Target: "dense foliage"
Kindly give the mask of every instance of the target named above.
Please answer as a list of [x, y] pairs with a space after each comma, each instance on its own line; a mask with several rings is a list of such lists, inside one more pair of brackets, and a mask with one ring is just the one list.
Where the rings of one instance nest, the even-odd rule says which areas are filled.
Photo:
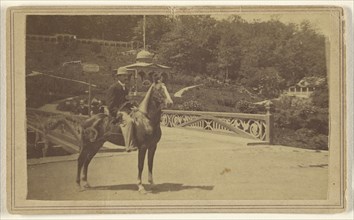
[[329, 117], [328, 108], [324, 108], [314, 105], [311, 100], [285, 96], [275, 102], [274, 115], [275, 139], [275, 143], [286, 145], [303, 147], [307, 148], [324, 150], [328, 149], [328, 134], [329, 130], [328, 117]]
[[87, 16], [55, 16], [51, 15], [35, 16], [31, 15], [27, 17], [27, 34], [34, 34], [51, 35], [64, 33], [73, 34], [81, 38], [90, 38], [123, 41], [131, 41], [133, 34], [133, 28], [136, 27], [138, 21], [141, 20], [142, 16], [122, 16], [124, 15], [116, 16], [104, 16], [100, 15], [94, 16], [93, 15]]
[[234, 16], [226, 20], [219, 21], [209, 16], [181, 16], [173, 22], [172, 30], [163, 35], [158, 48], [159, 60], [175, 68], [176, 72], [195, 75], [199, 74], [210, 76], [224, 80], [229, 79], [240, 82], [258, 94], [268, 98], [277, 97], [286, 86], [293, 85], [306, 76], [315, 76], [322, 77], [326, 76], [325, 40], [324, 36], [317, 33], [308, 22], [304, 22], [299, 25], [282, 23], [276, 20], [261, 22], [248, 23], [240, 17]]
[[[156, 59], [174, 68], [176, 74], [199, 75], [205, 75], [219, 79], [223, 81], [230, 79], [241, 83], [257, 94], [267, 98], [277, 97], [283, 89], [296, 83], [305, 76], [311, 76], [326, 77], [325, 40], [324, 36], [316, 32], [309, 22], [305, 21], [300, 24], [285, 24], [277, 20], [247, 22], [239, 16], [231, 16], [227, 19], [220, 20], [207, 15], [199, 16], [178, 16], [174, 18], [167, 16], [146, 16], [146, 41], [150, 49], [157, 53]], [[141, 16], [27, 16], [27, 34], [44, 34], [67, 33], [75, 34], [80, 38], [92, 38], [123, 41], [137, 40], [142, 41], [143, 20]], [[99, 55], [101, 49], [98, 45], [92, 45], [92, 51]], [[69, 50], [76, 45], [69, 45]]]

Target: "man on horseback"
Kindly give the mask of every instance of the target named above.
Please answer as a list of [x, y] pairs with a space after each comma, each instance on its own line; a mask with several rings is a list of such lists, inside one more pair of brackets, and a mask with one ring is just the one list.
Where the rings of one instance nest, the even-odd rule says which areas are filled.
[[107, 92], [106, 100], [110, 116], [117, 118], [121, 118], [121, 122], [120, 125], [124, 139], [127, 153], [138, 149], [135, 145], [134, 147], [133, 121], [129, 114], [133, 106], [126, 97], [129, 93], [129, 89], [126, 87], [129, 83], [130, 76], [127, 68], [122, 67], [119, 68], [115, 77], [117, 80], [117, 82], [110, 86]]

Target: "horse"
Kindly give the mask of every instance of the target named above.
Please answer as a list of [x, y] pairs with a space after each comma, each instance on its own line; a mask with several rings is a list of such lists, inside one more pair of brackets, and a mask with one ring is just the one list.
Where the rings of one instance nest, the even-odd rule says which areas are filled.
[[[153, 177], [153, 162], [156, 149], [161, 137], [161, 133], [160, 122], [163, 108], [173, 104], [172, 100], [164, 83], [160, 81], [155, 81], [150, 87], [139, 107], [132, 111], [130, 114], [134, 122], [134, 139], [135, 143], [138, 148], [138, 171], [137, 184], [139, 192], [146, 193], [144, 186], [142, 184], [142, 175], [146, 153], [148, 158], [148, 182], [152, 185], [154, 184]], [[120, 128], [116, 118], [112, 118], [106, 114], [101, 113], [93, 116], [84, 121], [82, 125], [81, 140], [81, 147], [78, 159], [76, 183], [81, 189], [89, 188], [90, 186], [87, 180], [88, 175], [88, 167], [92, 159], [103, 145], [108, 140], [121, 145], [124, 143]], [[80, 179], [82, 172], [83, 174], [82, 179]]]

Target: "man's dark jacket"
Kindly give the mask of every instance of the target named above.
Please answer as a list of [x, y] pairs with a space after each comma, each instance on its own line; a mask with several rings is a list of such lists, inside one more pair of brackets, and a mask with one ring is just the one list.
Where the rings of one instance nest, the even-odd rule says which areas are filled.
[[[119, 109], [122, 105], [123, 104], [129, 100], [125, 97], [127, 96], [129, 92], [127, 88], [124, 89], [122, 85], [118, 82], [116, 82], [108, 88], [106, 95], [106, 103], [111, 116], [116, 116], [116, 114]], [[129, 111], [129, 106], [128, 104], [125, 108], [121, 109], [121, 111]]]

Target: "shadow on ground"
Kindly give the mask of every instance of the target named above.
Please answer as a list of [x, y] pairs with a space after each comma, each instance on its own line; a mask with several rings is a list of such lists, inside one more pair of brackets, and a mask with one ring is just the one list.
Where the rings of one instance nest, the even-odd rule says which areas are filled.
[[[156, 184], [152, 186], [148, 185], [148, 184], [143, 186], [151, 193], [156, 194], [164, 192], [175, 192], [185, 190], [195, 189], [206, 190], [213, 190], [214, 186], [195, 186], [185, 185], [178, 183], [164, 183], [160, 184]], [[90, 187], [90, 190], [128, 190], [137, 191], [138, 189], [137, 185], [133, 184], [123, 184], [119, 185], [101, 186], [98, 186]]]
[[105, 153], [114, 152], [112, 153], [117, 152], [126, 152], [126, 150], [121, 148], [114, 149], [106, 148], [102, 148], [98, 151], [101, 153], [103, 152]]

